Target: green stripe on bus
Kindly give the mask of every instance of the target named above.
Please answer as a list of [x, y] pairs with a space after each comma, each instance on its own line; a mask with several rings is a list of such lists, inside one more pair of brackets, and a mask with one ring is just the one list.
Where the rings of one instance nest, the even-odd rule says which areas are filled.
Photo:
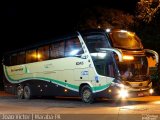
[[[34, 79], [43, 80], [51, 81], [58, 84], [68, 87], [74, 89], [79, 90], [79, 86], [78, 86], [64, 82], [62, 82], [62, 81], [49, 78], [37, 77], [30, 77], [26, 78], [18, 79], [17, 80], [12, 78], [9, 76], [5, 65], [5, 72], [9, 80], [10, 81], [17, 82], [17, 83], [24, 80], [30, 80]], [[92, 87], [92, 90], [96, 92], [96, 91], [100, 91], [105, 89], [109, 87], [110, 83], [102, 86], [100, 86]]]
[[103, 90], [109, 87], [111, 83], [110, 84], [102, 85], [104, 86], [93, 87], [94, 91], [98, 91]]
[[65, 86], [75, 89], [77, 89], [78, 91], [79, 87], [78, 86], [67, 83], [57, 80], [48, 78], [38, 77], [31, 77], [19, 79], [16, 80], [10, 77], [8, 74], [6, 67], [5, 68], [5, 72], [7, 76], [10, 81], [18, 82], [24, 80], [34, 79], [43, 80], [51, 81], [62, 85]]

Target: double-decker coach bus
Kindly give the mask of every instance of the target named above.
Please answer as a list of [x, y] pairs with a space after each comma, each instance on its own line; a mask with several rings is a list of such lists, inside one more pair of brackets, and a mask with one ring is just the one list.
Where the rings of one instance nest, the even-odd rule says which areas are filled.
[[80, 96], [83, 101], [87, 103], [90, 103], [94, 101], [94, 98], [101, 97], [110, 97], [123, 98], [131, 96], [133, 93], [137, 95], [142, 95], [146, 93], [152, 93], [152, 83], [150, 79], [148, 71], [149, 71], [147, 58], [146, 57], [146, 52], [152, 53], [155, 57], [158, 64], [158, 56], [157, 52], [148, 49], [144, 49], [142, 44], [140, 40], [135, 33], [123, 30], [117, 29], [97, 29], [95, 30], [81, 31], [70, 34], [64, 37], [48, 41], [42, 42], [38, 44], [6, 53], [3, 58], [4, 82], [5, 91], [16, 94], [18, 98], [22, 98], [29, 99], [35, 96]]

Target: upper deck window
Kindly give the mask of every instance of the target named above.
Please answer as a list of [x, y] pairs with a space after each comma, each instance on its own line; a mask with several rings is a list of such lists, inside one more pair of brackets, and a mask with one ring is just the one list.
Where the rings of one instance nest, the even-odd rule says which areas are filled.
[[115, 31], [117, 32], [112, 32], [109, 34], [111, 38], [112, 44], [113, 42], [113, 47], [125, 49], [143, 49], [143, 47], [140, 40], [137, 35], [131, 32], [123, 31]]

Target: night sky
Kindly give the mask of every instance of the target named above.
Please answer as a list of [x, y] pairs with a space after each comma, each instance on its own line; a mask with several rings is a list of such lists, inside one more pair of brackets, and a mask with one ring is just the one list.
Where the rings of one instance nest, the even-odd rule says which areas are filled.
[[1, 55], [6, 51], [14, 49], [34, 43], [43, 40], [52, 38], [52, 37], [66, 33], [70, 31], [73, 31], [77, 23], [77, 20], [82, 18], [79, 17], [82, 11], [87, 8], [90, 8], [98, 6], [108, 8], [114, 8], [124, 10], [133, 13], [135, 6], [136, 0], [83, 0], [67, 1], [61, 0], [56, 1], [22, 1], [24, 2], [16, 1], [7, 1], [0, 4], [0, 8], [1, 10], [0, 14], [1, 20], [0, 24], [1, 34], [1, 41], [0, 45]]

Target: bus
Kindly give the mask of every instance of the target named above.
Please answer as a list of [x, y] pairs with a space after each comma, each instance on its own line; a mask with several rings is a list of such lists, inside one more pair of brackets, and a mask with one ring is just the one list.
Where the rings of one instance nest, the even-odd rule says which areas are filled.
[[91, 30], [77, 31], [71, 34], [65, 36], [50, 40], [46, 40], [42, 42], [30, 46], [5, 53], [2, 61], [4, 74], [4, 87], [5, 91], [16, 95], [20, 99], [30, 99], [37, 96], [65, 96], [80, 97], [84, 103], [91, 103], [97, 98], [103, 97], [112, 98], [122, 99], [133, 95], [140, 96], [153, 93], [152, 85], [152, 81], [150, 80], [148, 63], [146, 55], [148, 53], [153, 54], [158, 65], [159, 57], [156, 51], [148, 49], [144, 49], [141, 41], [139, 37], [133, 32], [120, 29], [95, 29]]

